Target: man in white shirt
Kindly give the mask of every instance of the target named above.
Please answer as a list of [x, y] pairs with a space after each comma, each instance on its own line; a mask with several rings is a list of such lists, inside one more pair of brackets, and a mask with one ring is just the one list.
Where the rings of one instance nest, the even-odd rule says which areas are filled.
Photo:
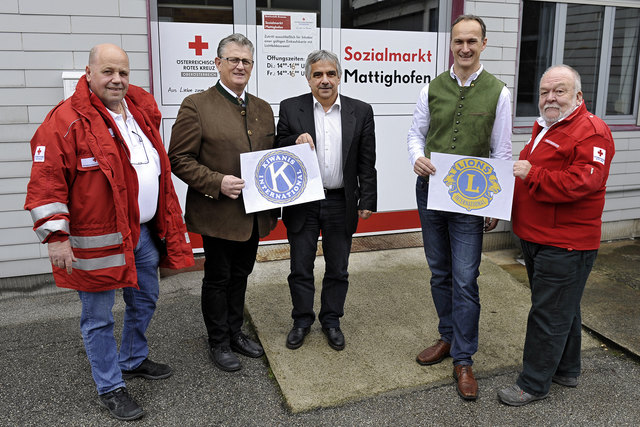
[[341, 76], [341, 68], [337, 56], [331, 52], [321, 50], [310, 53], [307, 59], [305, 73], [312, 92], [281, 101], [275, 146], [281, 147], [296, 144], [308, 144], [316, 151], [325, 192], [326, 199], [283, 208], [283, 218], [290, 244], [291, 272], [288, 278], [293, 307], [292, 313], [293, 327], [287, 337], [286, 346], [291, 349], [300, 348], [315, 319], [313, 306], [315, 289], [313, 270], [319, 236], [322, 231], [322, 244], [326, 265], [321, 297], [321, 307], [318, 317], [330, 346], [337, 351], [344, 349], [345, 339], [340, 327], [340, 319], [343, 315], [348, 285], [348, 262], [353, 234], [356, 230], [359, 217], [366, 220], [377, 208], [377, 186], [375, 164], [375, 135], [373, 113], [371, 106], [361, 101], [337, 94]]
[[431, 210], [427, 209], [429, 176], [435, 173], [436, 167], [429, 158], [432, 151], [468, 156], [511, 159], [511, 96], [503, 83], [484, 70], [479, 57], [487, 43], [485, 24], [478, 16], [462, 15], [452, 25], [450, 46], [454, 60], [452, 68], [438, 76], [422, 89], [414, 112], [413, 121], [407, 140], [410, 160], [417, 175], [416, 194], [422, 229], [425, 253], [431, 272], [431, 292], [439, 318], [438, 330], [440, 337], [434, 345], [423, 350], [416, 359], [420, 365], [430, 365], [438, 363], [448, 356], [452, 356], [458, 393], [464, 400], [475, 400], [477, 396], [477, 384], [472, 371], [472, 357], [478, 349], [478, 325], [480, 306], [477, 280], [481, 256], [483, 231], [490, 231], [496, 227], [498, 220], [463, 214]]

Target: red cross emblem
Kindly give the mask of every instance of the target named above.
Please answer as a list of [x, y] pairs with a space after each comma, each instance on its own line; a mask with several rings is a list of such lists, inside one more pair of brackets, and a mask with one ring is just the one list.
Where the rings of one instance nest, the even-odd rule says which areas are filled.
[[601, 149], [598, 151], [598, 155], [601, 156], [604, 154], [602, 150]]
[[41, 147], [38, 147], [37, 154], [40, 155], [42, 150], [41, 151]]
[[194, 49], [195, 51], [196, 56], [202, 56], [202, 51], [208, 49], [208, 43], [202, 41], [202, 36], [198, 35], [195, 36], [195, 41], [193, 42], [189, 42], [188, 45], [189, 49]]

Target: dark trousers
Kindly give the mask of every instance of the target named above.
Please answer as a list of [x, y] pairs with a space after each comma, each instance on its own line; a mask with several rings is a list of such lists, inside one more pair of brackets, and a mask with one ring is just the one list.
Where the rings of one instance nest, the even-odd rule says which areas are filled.
[[207, 329], [209, 344], [213, 346], [219, 344], [228, 345], [231, 337], [241, 332], [248, 275], [252, 272], [256, 257], [259, 239], [258, 234], [258, 226], [254, 224], [252, 236], [248, 241], [240, 242], [228, 240], [202, 235], [205, 256], [204, 275], [202, 284], [201, 303], [204, 322]]
[[527, 393], [538, 396], [546, 395], [550, 388], [553, 375], [576, 377], [580, 375], [581, 325], [580, 303], [586, 282], [591, 270], [597, 254], [597, 250], [571, 250], [550, 246], [537, 244], [522, 240], [522, 247], [530, 285], [532, 306], [529, 312], [523, 358], [523, 369], [516, 383]]
[[318, 317], [322, 326], [327, 328], [338, 327], [344, 312], [344, 307], [348, 286], [348, 263], [352, 237], [346, 230], [345, 215], [345, 195], [329, 194], [325, 200], [306, 203], [306, 221], [299, 232], [287, 232], [290, 247], [291, 259], [290, 263], [291, 273], [287, 276], [293, 305], [292, 316], [295, 327], [308, 327], [315, 321], [314, 302], [314, 265], [316, 254], [318, 237], [322, 231], [322, 246], [326, 265], [321, 294], [321, 309]]

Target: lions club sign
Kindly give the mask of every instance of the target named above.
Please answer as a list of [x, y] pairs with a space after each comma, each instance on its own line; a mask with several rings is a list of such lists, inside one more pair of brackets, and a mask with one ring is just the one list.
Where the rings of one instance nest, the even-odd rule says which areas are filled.
[[512, 170], [514, 161], [472, 157], [440, 153], [431, 153], [431, 161], [436, 168], [436, 172], [429, 180], [429, 193], [427, 209], [446, 211], [510, 220], [515, 179]]
[[444, 179], [443, 181], [449, 189], [449, 194], [453, 202], [457, 205], [469, 211], [485, 208], [492, 202], [493, 195], [502, 191], [493, 167], [487, 162], [477, 158], [464, 158], [455, 162]]

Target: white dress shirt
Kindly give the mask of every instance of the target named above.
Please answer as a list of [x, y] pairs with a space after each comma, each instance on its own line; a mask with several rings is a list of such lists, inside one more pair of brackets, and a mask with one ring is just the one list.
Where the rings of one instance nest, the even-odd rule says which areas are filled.
[[315, 144], [323, 186], [328, 189], [343, 188], [342, 149], [341, 106], [339, 94], [334, 104], [325, 112], [323, 107], [314, 97], [314, 115], [316, 138]]
[[157, 208], [159, 189], [160, 163], [159, 155], [151, 142], [140, 128], [130, 112], [124, 99], [122, 100], [126, 114], [126, 122], [122, 115], [107, 109], [118, 127], [120, 133], [124, 139], [130, 153], [130, 162], [136, 171], [139, 185], [138, 198], [138, 205], [140, 213], [140, 223], [142, 224], [151, 220], [155, 215]]
[[[512, 147], [511, 140], [512, 130], [511, 97], [509, 90], [504, 86], [501, 91], [496, 108], [495, 119], [490, 140], [490, 158], [495, 158], [505, 160], [512, 160]], [[426, 137], [429, 129], [430, 121], [430, 117], [428, 95], [429, 83], [421, 91], [414, 111], [412, 124], [407, 137], [407, 141], [410, 163], [413, 166], [418, 158], [425, 156]], [[480, 74], [483, 70], [483, 64], [479, 69], [471, 75], [464, 85], [465, 87], [469, 86]], [[463, 86], [460, 80], [455, 74], [452, 65], [449, 71], [452, 78], [456, 78], [459, 86]]]
[[220, 85], [233, 97], [237, 99], [239, 97], [243, 99], [246, 104], [246, 90], [243, 89], [243, 90], [240, 96], [239, 96], [233, 91], [223, 84], [221, 80], [219, 80]]

